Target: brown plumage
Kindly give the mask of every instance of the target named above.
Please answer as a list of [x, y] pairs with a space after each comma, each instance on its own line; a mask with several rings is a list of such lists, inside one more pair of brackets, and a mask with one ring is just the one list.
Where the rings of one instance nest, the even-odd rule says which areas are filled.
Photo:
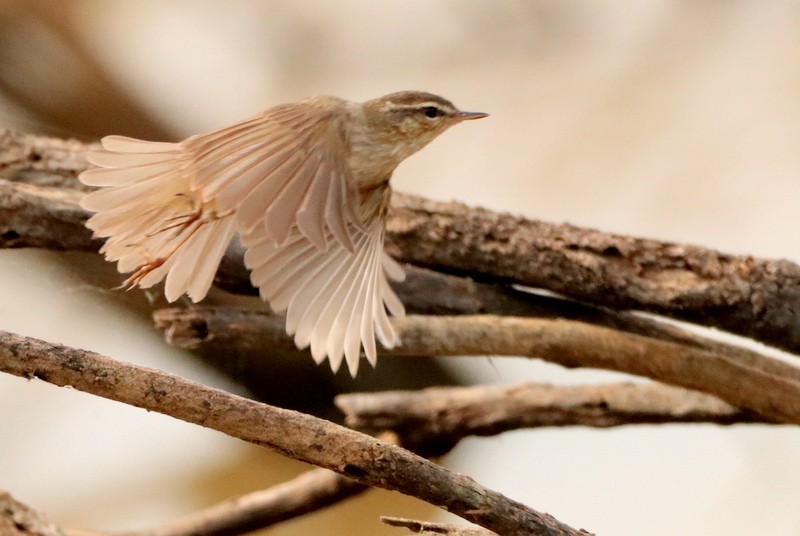
[[80, 174], [83, 183], [102, 188], [85, 196], [81, 206], [96, 213], [87, 223], [96, 236], [108, 238], [100, 251], [124, 273], [132, 272], [126, 284], [148, 288], [165, 279], [165, 295], [170, 302], [185, 294], [197, 302], [206, 295], [232, 235], [238, 231], [246, 248], [245, 260], [253, 283], [275, 311], [287, 313], [286, 327], [300, 349], [309, 346], [317, 363], [328, 357], [335, 372], [345, 357], [352, 375], [356, 374], [362, 345], [371, 364], [376, 362], [375, 336], [388, 348], [397, 341], [386, 311], [399, 317], [405, 310], [387, 281], [403, 279], [403, 269], [383, 252], [385, 216], [391, 193], [389, 181], [397, 165], [455, 123], [487, 115], [459, 111], [448, 101], [430, 93], [407, 91], [356, 104], [335, 97], [317, 96], [295, 103], [276, 106], [240, 123], [176, 143], [151, 142], [111, 135], [102, 140], [102, 149], [89, 153], [89, 161], [98, 166]]

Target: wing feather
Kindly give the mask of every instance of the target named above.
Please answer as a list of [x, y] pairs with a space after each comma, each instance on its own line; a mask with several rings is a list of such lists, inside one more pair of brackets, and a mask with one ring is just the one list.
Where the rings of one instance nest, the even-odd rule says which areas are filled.
[[369, 361], [374, 364], [376, 355], [375, 336], [388, 347], [396, 338], [387, 313], [403, 314], [402, 304], [387, 282], [402, 277], [402, 268], [383, 254], [383, 222], [378, 220], [365, 229], [357, 214], [358, 196], [346, 160], [350, 150], [340, 120], [346, 101], [326, 98], [273, 108], [238, 124], [176, 143], [149, 142], [120, 136], [105, 137], [101, 148], [88, 156], [99, 168], [87, 171], [80, 177], [86, 184], [103, 187], [83, 197], [82, 206], [97, 213], [86, 223], [99, 236], [108, 238], [101, 251], [124, 272], [137, 271], [128, 281], [145, 288], [165, 280], [165, 296], [171, 301], [186, 293], [195, 301], [205, 297], [232, 234], [238, 230], [246, 248], [245, 263], [251, 270], [251, 280], [276, 311], [287, 313], [287, 329], [301, 348], [309, 346], [316, 361], [328, 358], [335, 371], [345, 359], [352, 374], [356, 373], [362, 345]]
[[204, 250], [211, 235], [210, 231], [212, 228], [208, 225], [202, 225], [197, 224], [196, 228], [181, 247], [181, 255], [175, 255], [176, 260], [172, 268], [166, 276], [165, 287], [165, 296], [169, 302], [173, 302], [187, 291], [195, 265], [204, 255]]
[[288, 183], [276, 198], [274, 202], [266, 211], [264, 218], [264, 224], [274, 242], [280, 244], [284, 243], [287, 239], [290, 231], [295, 222], [297, 214], [320, 164], [318, 156], [309, 156], [302, 165], [306, 168], [297, 174], [306, 180], [295, 180]]
[[310, 101], [276, 107], [244, 123], [187, 140], [181, 144], [192, 154], [192, 160], [186, 167], [192, 186], [204, 202], [213, 202], [220, 212], [235, 212], [240, 231], [247, 232], [263, 222], [268, 236], [277, 243], [284, 242], [295, 223], [314, 245], [322, 249], [327, 248], [326, 237], [330, 235], [350, 251], [353, 247], [349, 226], [359, 223], [354, 216], [356, 199], [348, 184], [352, 182], [345, 159], [349, 151], [339, 122], [343, 115], [337, 106], [345, 106], [344, 101], [334, 100], [323, 105]]
[[402, 305], [388, 284], [383, 253], [383, 223], [377, 220], [366, 230], [351, 224], [348, 228], [354, 247], [352, 252], [334, 238], [330, 229], [326, 230], [329, 249], [319, 249], [295, 226], [284, 244], [279, 246], [272, 241], [262, 223], [243, 236], [246, 263], [251, 270], [251, 279], [275, 311], [286, 311], [286, 329], [300, 348], [310, 346], [313, 359], [318, 363], [328, 358], [334, 372], [345, 360], [352, 375], [356, 373], [362, 346], [370, 363], [375, 363], [377, 352], [375, 342], [376, 333], [386, 347], [397, 341], [386, 311], [403, 315]]
[[128, 185], [151, 179], [168, 178], [175, 173], [181, 162], [175, 161], [165, 161], [160, 163], [123, 169], [119, 168], [93, 168], [83, 172], [80, 176], [80, 180], [85, 184], [92, 186], [104, 186], [111, 187]]
[[324, 178], [329, 172], [327, 163], [323, 162], [318, 169], [300, 208], [296, 218], [299, 230], [319, 249], [323, 250], [327, 249], [327, 242], [325, 230], [325, 202], [329, 195], [331, 183]]
[[108, 151], [120, 153], [173, 153], [177, 151], [177, 144], [166, 142], [160, 142], [146, 141], [123, 136], [114, 135], [104, 137], [101, 141], [102, 147]]
[[158, 164], [166, 162], [174, 162], [177, 153], [173, 152], [139, 153], [118, 153], [105, 150], [93, 150], [88, 152], [86, 156], [88, 161], [92, 164], [106, 168], [118, 169], [123, 168], [139, 167]]

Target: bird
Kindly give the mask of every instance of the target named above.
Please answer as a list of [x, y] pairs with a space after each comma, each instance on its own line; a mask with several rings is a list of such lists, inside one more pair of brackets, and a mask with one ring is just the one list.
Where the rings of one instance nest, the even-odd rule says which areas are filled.
[[88, 152], [87, 160], [94, 165], [78, 176], [83, 184], [97, 188], [82, 197], [80, 205], [94, 214], [85, 223], [95, 237], [106, 239], [100, 251], [108, 261], [116, 262], [119, 273], [130, 274], [123, 286], [148, 288], [164, 281], [164, 295], [170, 303], [185, 294], [195, 303], [205, 298], [225, 251], [236, 233], [245, 249], [244, 261], [252, 283], [274, 312], [286, 315], [286, 331], [299, 349], [309, 348], [317, 365], [328, 358], [334, 374], [345, 360], [351, 375], [355, 378], [362, 352], [374, 368], [377, 358], [376, 337], [384, 347], [391, 348], [399, 342], [388, 315], [403, 317], [405, 308], [388, 282], [404, 280], [404, 269], [384, 252], [385, 224], [392, 191], [389, 182], [397, 166], [453, 125], [488, 116], [484, 113], [461, 111], [445, 98], [424, 91], [401, 91], [363, 102], [354, 102], [331, 96], [317, 96], [269, 108], [241, 122], [178, 142], [147, 141], [116, 135], [102, 137], [100, 148]]

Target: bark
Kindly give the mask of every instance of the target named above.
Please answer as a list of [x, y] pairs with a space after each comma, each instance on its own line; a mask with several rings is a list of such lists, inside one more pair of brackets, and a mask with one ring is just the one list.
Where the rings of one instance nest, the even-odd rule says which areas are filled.
[[[800, 266], [788, 261], [729, 255], [705, 248], [611, 234], [564, 224], [553, 224], [456, 204], [436, 202], [414, 196], [395, 194], [387, 225], [390, 251], [402, 261], [471, 276], [483, 282], [514, 283], [546, 289], [571, 298], [614, 309], [649, 311], [743, 335], [795, 353], [800, 352]], [[82, 226], [87, 216], [71, 202], [76, 194], [57, 192], [50, 189], [81, 189], [75, 177], [85, 167], [85, 143], [0, 132], [0, 180], [5, 180], [0, 191], [0, 247], [42, 247], [94, 251], [100, 246]], [[423, 312], [470, 313], [496, 313], [500, 308], [524, 311], [529, 305], [516, 294], [489, 292], [474, 300], [456, 290], [473, 284], [453, 280], [452, 292], [440, 293], [434, 304], [428, 303]], [[223, 265], [218, 280], [230, 289], [250, 288], [237, 256]], [[40, 189], [17, 189], [8, 182], [37, 185]], [[407, 294], [411, 304], [420, 297], [436, 292]], [[435, 289], [433, 277], [425, 288]], [[619, 322], [613, 316], [605, 322]]]
[[482, 486], [468, 477], [454, 473], [402, 448], [312, 416], [271, 406], [198, 384], [160, 371], [112, 360], [98, 354], [0, 331], [0, 371], [31, 379], [37, 378], [59, 386], [65, 386], [207, 427], [278, 452], [294, 459], [334, 471], [362, 484], [393, 490], [422, 499], [504, 536], [543, 535], [577, 535], [582, 533], [546, 515]]
[[559, 386], [535, 382], [512, 386], [437, 387], [416, 391], [394, 391], [338, 395], [336, 403], [346, 416], [345, 423], [350, 427], [366, 430], [393, 430], [408, 443], [438, 442], [455, 444], [466, 436], [489, 436], [516, 429], [561, 426], [583, 426], [603, 428], [634, 424], [699, 423], [731, 424], [763, 421], [756, 416], [708, 395], [655, 383], [624, 383], [570, 386]]
[[[752, 411], [769, 421], [800, 424], [800, 384], [797, 367], [742, 349], [724, 354], [567, 320], [486, 316], [443, 317], [439, 316], [409, 316], [394, 321], [401, 344], [395, 348], [382, 350], [383, 354], [411, 357], [459, 356], [519, 356], [543, 359], [569, 368], [586, 367], [624, 372], [713, 395], [737, 407]], [[289, 355], [293, 352], [300, 358], [305, 358], [285, 333], [282, 318], [261, 312], [226, 308], [191, 307], [159, 310], [154, 315], [156, 326], [163, 331], [168, 342], [180, 347], [198, 350], [211, 344], [215, 351], [249, 348], [261, 352], [266, 348]]]
[[4, 536], [65, 536], [64, 532], [48, 520], [40, 513], [15, 499], [8, 493], [0, 490], [0, 533]]
[[380, 519], [389, 526], [406, 528], [412, 533], [424, 536], [435, 536], [439, 535], [452, 536], [496, 536], [493, 532], [474, 527], [469, 527], [440, 523], [435, 523], [385, 516]]
[[459, 203], [441, 203], [406, 195], [395, 195], [387, 229], [395, 248], [393, 252], [403, 261], [475, 275], [486, 275], [563, 294], [570, 297], [615, 308], [644, 310], [703, 325], [715, 327], [762, 341], [790, 351], [800, 352], [800, 266], [788, 261], [729, 255], [697, 246], [671, 243], [606, 233], [565, 224], [553, 224], [467, 206]]

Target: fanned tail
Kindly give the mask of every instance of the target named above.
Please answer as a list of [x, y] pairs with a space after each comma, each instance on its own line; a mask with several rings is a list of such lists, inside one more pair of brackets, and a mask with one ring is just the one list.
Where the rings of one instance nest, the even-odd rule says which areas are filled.
[[251, 271], [251, 281], [276, 312], [287, 312], [286, 329], [300, 349], [310, 346], [313, 358], [320, 364], [327, 356], [334, 371], [338, 370], [344, 358], [352, 375], [356, 376], [362, 346], [369, 362], [374, 366], [377, 356], [375, 337], [386, 347], [393, 347], [397, 342], [396, 334], [389, 320], [387, 311], [395, 316], [404, 316], [404, 308], [389, 284], [388, 279], [403, 279], [402, 268], [383, 252], [384, 233], [382, 221], [376, 220], [366, 231], [352, 225], [348, 230], [353, 238], [353, 252], [336, 240], [327, 240], [329, 247], [323, 250], [318, 248], [294, 226], [285, 243], [277, 246], [262, 228], [257, 228], [241, 237], [246, 248], [245, 264]]
[[96, 237], [108, 238], [101, 250], [108, 261], [117, 261], [120, 273], [134, 273], [126, 280], [125, 285], [149, 288], [166, 278], [165, 294], [170, 303], [185, 293], [194, 301], [200, 301], [209, 290], [219, 263], [235, 231], [235, 219], [230, 215], [217, 215], [209, 204], [202, 203], [191, 187], [191, 180], [186, 168], [192, 156], [179, 144], [143, 141], [119, 136], [109, 136], [102, 140], [103, 149], [89, 153], [88, 160], [99, 167], [85, 171], [79, 178], [84, 184], [104, 187], [83, 197], [81, 207], [97, 213], [86, 222]]

